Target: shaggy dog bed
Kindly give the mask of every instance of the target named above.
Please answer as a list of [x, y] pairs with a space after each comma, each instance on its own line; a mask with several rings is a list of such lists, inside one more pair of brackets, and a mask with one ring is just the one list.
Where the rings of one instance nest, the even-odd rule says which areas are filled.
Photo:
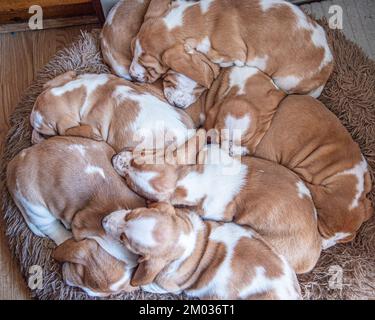
[[[323, 23], [327, 32], [336, 62], [334, 72], [320, 99], [331, 111], [335, 113], [359, 144], [371, 168], [373, 174], [375, 171], [375, 63], [366, 57], [359, 47], [346, 39], [341, 32], [329, 29], [324, 21]], [[348, 244], [336, 246], [322, 253], [320, 260], [313, 271], [299, 278], [305, 299], [375, 299], [375, 217], [364, 224], [355, 240]], [[41, 93], [43, 84], [54, 77], [68, 70], [75, 70], [79, 73], [89, 72], [94, 73], [110, 72], [103, 63], [98, 45], [98, 32], [92, 33], [83, 33], [73, 45], [59, 52], [40, 72], [31, 86], [25, 93], [11, 118], [11, 127], [6, 141], [1, 170], [1, 181], [5, 185], [5, 170], [8, 162], [22, 149], [30, 146], [30, 134], [29, 115], [36, 97]], [[43, 267], [43, 289], [32, 290], [33, 297], [41, 299], [90, 299], [87, 295], [79, 289], [67, 286], [62, 280], [60, 265], [50, 257], [54, 245], [49, 239], [36, 237], [28, 228], [6, 189], [4, 187], [3, 198], [3, 209], [6, 232], [11, 250], [20, 263], [21, 271], [26, 279], [29, 275], [29, 268], [34, 265]], [[110, 297], [114, 299], [160, 299], [185, 298], [182, 296], [149, 294], [139, 291], [130, 294], [126, 293]], [[374, 189], [370, 196], [374, 203], [375, 195]]]

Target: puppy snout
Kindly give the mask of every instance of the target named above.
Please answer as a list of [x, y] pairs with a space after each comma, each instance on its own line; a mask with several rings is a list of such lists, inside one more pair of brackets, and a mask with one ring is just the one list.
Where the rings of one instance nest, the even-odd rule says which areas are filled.
[[124, 176], [126, 173], [130, 168], [130, 162], [132, 158], [132, 153], [128, 151], [124, 151], [116, 155], [112, 158], [112, 164], [114, 168], [119, 175]]
[[146, 72], [144, 68], [140, 65], [137, 63], [133, 62], [130, 67], [129, 73], [133, 80], [144, 83], [146, 80], [145, 74]]
[[126, 215], [131, 211], [129, 210], [121, 210], [113, 212], [102, 219], [102, 226], [106, 233], [116, 238], [119, 238], [125, 226], [125, 219]]

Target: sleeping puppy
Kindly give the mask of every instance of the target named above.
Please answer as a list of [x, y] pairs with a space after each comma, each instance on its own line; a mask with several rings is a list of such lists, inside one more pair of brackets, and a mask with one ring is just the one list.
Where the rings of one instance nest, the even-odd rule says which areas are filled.
[[337, 242], [347, 242], [354, 238], [358, 229], [371, 215], [373, 211], [370, 200], [365, 197], [371, 190], [371, 178], [365, 161], [358, 146], [338, 119], [320, 101], [305, 95], [290, 95], [286, 97], [284, 92], [276, 88], [270, 78], [258, 69], [250, 67], [232, 67], [223, 70], [209, 91], [196, 103], [188, 109], [195, 109], [205, 115], [205, 130], [216, 129], [222, 145], [234, 155], [251, 155], [279, 163], [295, 172], [306, 184], [310, 191], [317, 209], [319, 230], [324, 238], [324, 247], [327, 248]]
[[110, 66], [114, 74], [125, 79], [130, 80], [129, 70], [132, 59], [132, 54], [130, 45], [131, 41], [137, 34], [143, 22], [144, 16], [147, 10], [150, 0], [137, 1], [131, 0], [121, 0], [113, 7], [108, 15], [100, 36], [100, 44], [103, 57], [106, 64]]
[[[130, 80], [129, 70], [133, 56], [131, 49], [131, 41], [137, 34], [143, 22], [150, 0], [141, 1], [123, 0], [117, 3], [111, 10], [102, 29], [100, 40], [103, 58], [106, 64], [110, 66], [114, 74], [125, 79]], [[154, 83], [157, 88], [164, 88], [165, 97], [174, 106], [182, 108], [191, 104], [196, 100], [195, 96], [199, 96], [206, 89], [187, 77], [170, 69], [161, 80]], [[218, 67], [212, 64], [212, 67], [218, 70]]]
[[309, 94], [318, 97], [331, 73], [333, 66], [333, 59], [324, 30], [296, 6], [285, 1], [275, 0], [270, 1], [262, 0], [208, 0], [196, 1], [180, 0], [176, 1], [166, 0], [151, 0], [144, 22], [137, 36], [132, 42], [133, 60], [130, 69], [130, 76], [140, 82], [154, 82], [170, 69], [182, 74], [200, 86], [209, 88], [215, 76], [212, 64], [222, 67], [237, 66], [251, 66], [260, 69], [272, 78], [277, 86], [287, 93]]
[[112, 214], [103, 219], [103, 226], [107, 233], [116, 238], [121, 240], [125, 247], [140, 255], [140, 263], [131, 280], [132, 286], [142, 286], [143, 290], [158, 293], [172, 292], [177, 293], [183, 291], [189, 296], [207, 299], [301, 299], [299, 286], [295, 273], [282, 256], [278, 255], [256, 232], [249, 228], [230, 223], [203, 221], [196, 212], [191, 210], [177, 209], [167, 203], [157, 203], [147, 208], [141, 208]]
[[311, 97], [305, 96], [292, 95], [285, 98], [280, 104], [270, 127], [256, 148], [254, 156], [277, 162], [293, 171], [305, 182], [311, 193], [318, 212], [318, 224], [319, 230], [324, 239], [323, 247], [328, 248], [334, 244], [348, 242], [354, 239], [361, 225], [373, 215], [372, 203], [367, 197], [372, 188], [371, 178], [367, 163], [360, 150], [358, 144], [354, 142], [351, 136], [335, 115], [330, 112], [323, 104]]
[[206, 115], [205, 128], [208, 130], [214, 128], [219, 132], [222, 145], [235, 155], [248, 154], [279, 163], [295, 172], [306, 184], [310, 191], [318, 211], [318, 220], [319, 230], [324, 239], [324, 247], [328, 248], [338, 242], [347, 242], [353, 239], [363, 222], [371, 217], [373, 210], [371, 203], [365, 196], [371, 191], [371, 178], [365, 161], [358, 146], [336, 116], [331, 113], [324, 105], [314, 98], [304, 95], [290, 95], [285, 97], [285, 93], [275, 87], [271, 79], [256, 68], [248, 67], [232, 67], [222, 71], [212, 87], [201, 100], [191, 107], [199, 110]]
[[[123, 208], [127, 209], [145, 206], [144, 200], [130, 190], [120, 176], [114, 171], [110, 161], [115, 151], [104, 142], [96, 142], [88, 139], [68, 137], [54, 137], [38, 144], [23, 150], [10, 162], [7, 168], [7, 183], [8, 189], [31, 231], [37, 236], [50, 238], [59, 246], [54, 253], [56, 259], [65, 263], [63, 267], [63, 277], [68, 284], [81, 287], [90, 295], [106, 295], [124, 290], [130, 290], [129, 279], [132, 271], [136, 264], [136, 256], [130, 252], [124, 251], [117, 241], [107, 236], [101, 225], [102, 219], [108, 214]], [[78, 242], [71, 240], [72, 234]]]
[[179, 145], [184, 143], [189, 137], [190, 133], [189, 129], [195, 128], [191, 118], [184, 112], [169, 105], [159, 93], [160, 91], [150, 86], [139, 86], [111, 74], [88, 74], [76, 75], [74, 71], [69, 71], [46, 83], [43, 91], [38, 97], [34, 105], [30, 118], [32, 127], [34, 128], [33, 141], [40, 141], [35, 138], [41, 134], [49, 136], [54, 135], [79, 136], [107, 142], [117, 151], [127, 148], [131, 149], [140, 146], [146, 149], [162, 148], [173, 143]]
[[133, 157], [133, 153], [126, 151], [120, 153], [113, 158], [113, 165], [117, 172], [125, 178], [129, 187], [142, 196], [152, 201], [165, 201], [175, 205], [191, 207], [204, 218], [219, 221], [233, 221], [239, 224], [249, 226], [257, 232], [281, 254], [285, 257], [297, 273], [304, 273], [309, 271], [315, 266], [321, 251], [321, 238], [317, 230], [316, 212], [310, 193], [303, 182], [294, 174], [284, 167], [272, 162], [251, 157], [244, 157], [240, 160], [229, 156], [226, 152], [217, 145], [204, 145], [204, 130], [199, 130], [198, 134], [175, 152], [175, 163], [169, 158], [157, 160], [156, 164], [151, 164], [142, 157]]

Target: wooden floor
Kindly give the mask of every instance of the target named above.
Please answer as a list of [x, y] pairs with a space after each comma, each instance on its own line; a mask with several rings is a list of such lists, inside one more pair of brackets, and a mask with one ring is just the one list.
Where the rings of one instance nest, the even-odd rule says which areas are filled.
[[367, 55], [373, 59], [375, 59], [375, 0], [331, 0], [327, 1], [317, 2], [310, 4], [300, 6], [307, 11], [314, 14], [318, 18], [325, 17], [330, 19], [329, 8], [333, 5], [338, 5], [342, 7], [343, 11], [343, 30], [347, 37], [361, 46]]
[[[30, 85], [39, 69], [50, 60], [50, 59], [57, 51], [73, 41], [76, 36], [79, 35], [81, 30], [89, 30], [96, 26], [91, 25], [89, 26], [78, 26], [66, 28], [52, 29], [47, 30], [0, 34], [0, 84], [1, 88], [0, 97], [0, 151], [3, 145], [3, 140], [8, 130], [8, 117], [16, 105], [23, 91]], [[25, 299], [29, 297], [29, 292], [18, 270], [19, 269], [14, 260], [10, 255], [7, 245], [2, 226], [0, 227], [0, 299]]]
[[[0, 112], [0, 149], [8, 127], [7, 118], [17, 103], [21, 94], [33, 80], [37, 72], [50, 58], [54, 53], [72, 41], [80, 32], [81, 26], [61, 29], [52, 29], [40, 31], [24, 32], [12, 34], [0, 34], [0, 80], [1, 92], [0, 97], [1, 101]], [[329, 17], [328, 11], [329, 5], [340, 4], [344, 10], [344, 31], [348, 37], [358, 43], [371, 58], [375, 59], [375, 0], [334, 0], [302, 6], [307, 10], [313, 13], [318, 17], [324, 16]], [[1, 229], [0, 240], [0, 299], [23, 299], [28, 298], [28, 291], [18, 271], [18, 267], [10, 256], [4, 236]], [[82, 29], [91, 29], [91, 25]]]

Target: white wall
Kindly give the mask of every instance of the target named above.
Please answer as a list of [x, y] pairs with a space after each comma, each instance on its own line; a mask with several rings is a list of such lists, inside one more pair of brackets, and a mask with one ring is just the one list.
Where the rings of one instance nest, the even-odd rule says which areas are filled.
[[119, 1], [120, 0], [101, 0], [102, 5], [105, 17], [106, 17], [110, 10], [113, 6], [113, 5]]

